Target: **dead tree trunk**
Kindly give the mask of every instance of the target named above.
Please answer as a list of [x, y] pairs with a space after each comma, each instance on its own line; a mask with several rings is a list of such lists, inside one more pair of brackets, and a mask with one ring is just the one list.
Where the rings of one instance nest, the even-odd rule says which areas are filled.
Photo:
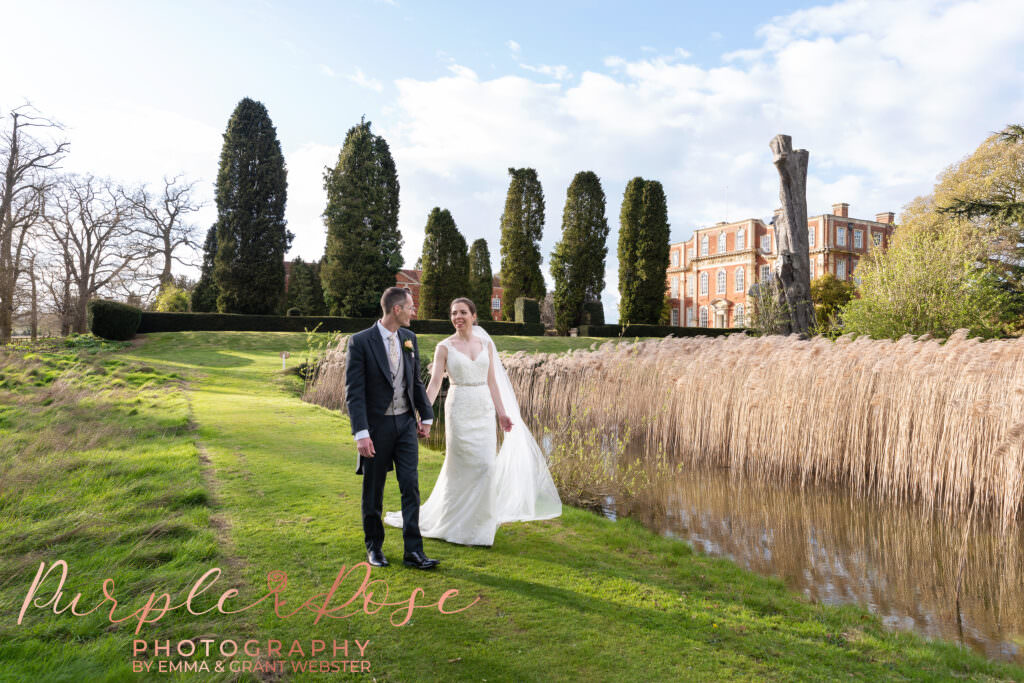
[[780, 177], [780, 194], [781, 210], [776, 213], [775, 233], [779, 256], [775, 264], [774, 271], [778, 284], [779, 301], [786, 314], [780, 334], [808, 334], [814, 323], [814, 310], [810, 292], [808, 230], [806, 200], [806, 181], [809, 152], [803, 149], [793, 150], [791, 136], [779, 134], [770, 141], [774, 162]]

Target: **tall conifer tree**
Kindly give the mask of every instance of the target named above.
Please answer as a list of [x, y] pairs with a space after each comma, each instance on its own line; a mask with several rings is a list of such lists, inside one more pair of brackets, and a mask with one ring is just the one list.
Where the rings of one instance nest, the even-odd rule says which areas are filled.
[[620, 296], [619, 319], [621, 324], [642, 322], [640, 294], [641, 286], [641, 270], [639, 260], [639, 243], [640, 239], [644, 181], [641, 177], [635, 177], [626, 184], [620, 212], [620, 227], [618, 239], [618, 260], [619, 264], [618, 283]]
[[584, 302], [599, 302], [604, 285], [606, 245], [609, 229], [605, 214], [605, 196], [598, 176], [590, 170], [576, 174], [567, 191], [562, 223], [562, 239], [556, 246], [551, 258], [551, 270], [555, 285], [553, 301], [556, 327], [560, 334], [567, 334], [570, 328], [580, 325]]
[[191, 308], [193, 312], [217, 312], [217, 290], [213, 278], [213, 271], [217, 250], [217, 227], [216, 223], [208, 230], [205, 240], [203, 250], [203, 259], [200, 278], [192, 293]]
[[318, 274], [316, 270], [316, 262], [307, 263], [298, 257], [292, 262], [287, 295], [287, 308], [298, 308], [304, 316], [325, 315], [322, 293], [318, 280]]
[[246, 97], [239, 102], [230, 119], [224, 137], [216, 188], [217, 222], [217, 249], [212, 277], [217, 289], [217, 307], [220, 312], [259, 314], [282, 312], [284, 300], [284, 257], [294, 236], [286, 229], [285, 210], [287, 187], [285, 163], [273, 124], [264, 105]]
[[620, 214], [620, 228], [618, 248], [619, 267], [620, 323], [657, 324], [665, 298], [665, 274], [668, 264], [670, 227], [667, 221], [667, 202], [661, 182], [635, 177], [627, 185]]
[[469, 297], [477, 305], [478, 320], [492, 320], [491, 305], [491, 300], [493, 289], [493, 277], [491, 267], [489, 250], [485, 239], [481, 238], [474, 241], [469, 252]]
[[403, 240], [398, 228], [399, 202], [399, 185], [396, 168], [386, 141], [371, 132], [371, 123], [364, 120], [349, 130], [335, 167], [325, 171], [324, 183], [327, 194], [327, 205], [323, 215], [327, 229], [327, 242], [320, 268], [324, 297], [331, 315], [359, 317], [372, 317], [380, 314], [379, 302], [382, 291], [395, 284], [395, 277], [403, 262], [401, 251]]
[[535, 169], [529, 168], [516, 169], [508, 168], [511, 179], [501, 220], [501, 267], [504, 305], [502, 314], [506, 320], [514, 320], [514, 305], [517, 298], [523, 296], [541, 301], [547, 291], [540, 267], [542, 260], [539, 243], [543, 235], [545, 206], [542, 188]]
[[448, 314], [448, 306], [453, 298], [469, 296], [469, 264], [466, 242], [449, 211], [436, 207], [430, 212], [426, 225], [422, 256], [422, 266], [421, 287], [419, 295], [419, 316], [428, 319], [445, 319]]

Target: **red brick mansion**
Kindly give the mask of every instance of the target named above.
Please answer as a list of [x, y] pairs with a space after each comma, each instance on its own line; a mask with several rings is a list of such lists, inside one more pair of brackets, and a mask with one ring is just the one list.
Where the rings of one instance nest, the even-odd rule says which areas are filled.
[[[748, 312], [747, 293], [753, 283], [767, 279], [778, 256], [773, 227], [754, 217], [736, 222], [722, 222], [710, 227], [697, 229], [689, 241], [671, 244], [666, 284], [671, 302], [671, 324], [719, 328], [744, 326]], [[861, 257], [873, 248], [886, 248], [895, 229], [893, 212], [878, 213], [874, 220], [850, 218], [848, 203], [833, 204], [832, 213], [808, 217], [808, 231], [811, 279], [828, 272], [843, 280], [851, 278]]]

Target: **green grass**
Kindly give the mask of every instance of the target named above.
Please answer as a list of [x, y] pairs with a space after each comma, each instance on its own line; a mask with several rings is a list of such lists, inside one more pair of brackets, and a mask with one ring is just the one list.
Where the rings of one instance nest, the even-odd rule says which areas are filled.
[[[286, 600], [293, 606], [329, 588], [341, 568], [364, 560], [354, 448], [347, 418], [296, 398], [297, 377], [281, 371], [280, 351], [289, 350], [296, 366], [305, 347], [305, 335], [286, 333], [180, 333], [152, 335], [143, 346], [119, 352], [31, 354], [3, 367], [0, 391], [0, 548], [0, 680], [149, 680], [175, 677], [130, 673], [132, 625], [110, 626], [100, 614], [84, 618], [32, 609], [21, 626], [14, 622], [39, 561], [68, 560], [67, 600], [81, 590], [86, 607], [96, 603], [102, 578], [115, 578], [117, 596], [133, 611], [155, 590], [180, 600], [200, 574], [215, 565], [225, 571], [211, 595], [236, 586], [242, 594], [229, 605], [244, 604], [264, 594], [269, 571], [287, 572]], [[400, 533], [390, 528], [384, 548], [394, 565], [372, 574], [387, 581], [392, 601], [407, 599], [417, 586], [426, 592], [420, 604], [434, 602], [448, 588], [461, 591], [450, 606], [479, 602], [458, 615], [418, 608], [407, 626], [392, 627], [386, 610], [313, 624], [309, 612], [282, 620], [262, 605], [234, 616], [171, 613], [140, 636], [152, 640], [208, 635], [239, 640], [367, 639], [372, 678], [379, 681], [482, 680], [830, 680], [854, 678], [873, 680], [1024, 680], [1024, 670], [905, 633], [891, 633], [864, 610], [814, 605], [787, 591], [780, 581], [745, 572], [729, 562], [695, 554], [683, 543], [659, 537], [630, 520], [615, 522], [569, 507], [556, 521], [502, 526], [492, 548], [464, 548], [426, 538], [426, 554], [444, 561], [433, 573], [402, 568]], [[500, 349], [552, 352], [608, 340], [495, 337]], [[420, 486], [425, 499], [441, 466], [442, 454], [421, 449]], [[90, 402], [80, 407], [49, 391], [66, 374]], [[386, 488], [385, 509], [399, 509], [397, 487], [392, 479]], [[442, 335], [421, 335], [421, 346], [428, 355]], [[332, 602], [335, 606], [351, 595], [351, 586]], [[223, 674], [183, 679], [230, 679]]]

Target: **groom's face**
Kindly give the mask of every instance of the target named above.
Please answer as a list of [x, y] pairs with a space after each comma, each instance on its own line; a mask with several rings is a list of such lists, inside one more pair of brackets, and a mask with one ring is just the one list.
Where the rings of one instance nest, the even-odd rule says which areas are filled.
[[397, 306], [394, 308], [398, 322], [402, 326], [409, 326], [411, 319], [415, 316], [416, 310], [411, 294], [407, 294], [405, 303], [401, 306]]

